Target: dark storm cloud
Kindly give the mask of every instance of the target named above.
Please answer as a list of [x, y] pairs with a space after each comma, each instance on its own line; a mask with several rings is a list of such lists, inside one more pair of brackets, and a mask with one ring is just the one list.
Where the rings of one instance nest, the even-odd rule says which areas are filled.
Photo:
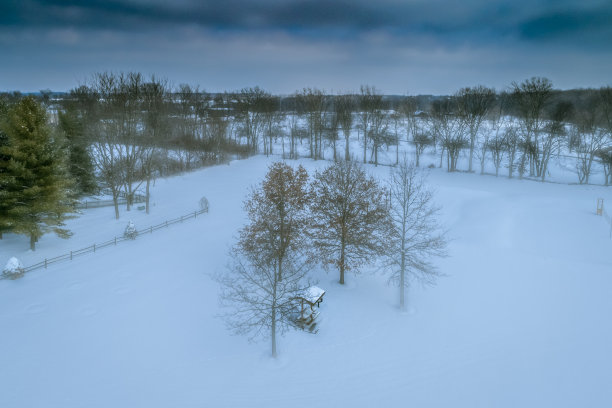
[[359, 29], [371, 29], [401, 24], [401, 17], [374, 7], [369, 4], [343, 0], [339, 1], [313, 0], [309, 1], [254, 1], [237, 0], [166, 3], [125, 1], [81, 0], [32, 0], [18, 1], [10, 0], [0, 5], [0, 23], [7, 25], [69, 26], [86, 28], [97, 27], [109, 27], [122, 29], [151, 28], [160, 25], [194, 24], [209, 28], [236, 30], [261, 29], [321, 28], [333, 26], [348, 27]]
[[490, 40], [498, 36], [514, 36], [528, 41], [567, 35], [586, 35], [596, 33], [608, 27], [612, 14], [612, 6], [606, 2], [529, 1], [495, 2], [475, 0], [461, 2], [384, 0], [375, 2], [360, 0], [271, 0], [250, 1], [246, 0], [204, 1], [186, 0], [181, 1], [75, 0], [4, 0], [0, 5], [0, 25], [4, 26], [91, 29], [100, 28], [125, 31], [166, 28], [184, 25], [194, 25], [209, 29], [234, 31], [265, 30], [312, 33], [319, 35], [352, 34], [376, 30], [386, 30], [396, 35], [419, 34], [444, 37], [451, 39], [474, 38], [486, 33]]
[[521, 27], [521, 34], [525, 39], [536, 39], [566, 38], [574, 36], [581, 36], [599, 35], [598, 41], [604, 42], [609, 46], [612, 39], [612, 4], [605, 7], [600, 7], [594, 10], [584, 11], [568, 11], [549, 13], [541, 15], [525, 22]]

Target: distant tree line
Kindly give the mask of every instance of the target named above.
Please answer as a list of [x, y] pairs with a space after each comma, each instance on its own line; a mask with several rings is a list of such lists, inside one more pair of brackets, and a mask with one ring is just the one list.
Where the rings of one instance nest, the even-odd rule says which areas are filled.
[[[143, 188], [146, 198], [146, 211], [150, 212], [149, 189], [155, 178], [248, 154], [280, 154], [293, 160], [301, 154], [316, 159], [349, 160], [380, 164], [380, 151], [395, 151], [395, 165], [400, 162], [400, 144], [410, 144], [413, 148], [415, 165], [421, 165], [422, 155], [427, 152], [440, 155], [438, 165], [452, 171], [474, 171], [477, 165], [483, 174], [488, 164], [493, 164], [497, 176], [504, 167], [509, 177], [530, 177], [545, 180], [550, 172], [550, 158], [566, 156], [574, 165], [579, 183], [590, 183], [595, 164], [604, 171], [604, 185], [612, 184], [612, 88], [558, 91], [547, 78], [533, 78], [511, 85], [501, 93], [483, 86], [464, 88], [449, 96], [384, 96], [372, 86], [362, 86], [358, 92], [331, 95], [317, 88], [305, 88], [287, 96], [273, 95], [258, 87], [220, 93], [208, 93], [196, 86], [185, 84], [170, 86], [167, 80], [134, 72], [122, 73], [96, 73], [83, 85], [63, 94], [44, 90], [36, 95], [23, 95], [17, 92], [0, 94], [0, 168], [2, 217], [0, 231], [22, 231], [14, 226], [26, 201], [16, 198], [15, 173], [40, 164], [20, 162], [20, 151], [28, 148], [30, 141], [45, 134], [48, 141], [47, 153], [53, 151], [55, 181], [47, 180], [58, 187], [55, 211], [35, 211], [48, 221], [30, 221], [40, 227], [27, 227], [33, 245], [41, 234], [52, 230], [64, 236], [68, 234], [61, 226], [75, 198], [105, 189], [114, 199], [116, 217], [120, 217], [119, 196], [127, 197], [126, 211], [131, 209], [134, 192]], [[19, 116], [38, 117], [28, 134], [18, 131]], [[57, 214], [57, 220], [52, 222], [49, 214]]]
[[[317, 88], [305, 88], [287, 96], [275, 96], [258, 87], [229, 92], [210, 94], [197, 87], [184, 84], [171, 88], [166, 81], [136, 73], [101, 73], [93, 76], [89, 83], [72, 91], [58, 101], [58, 111], [69, 112], [78, 119], [94, 152], [93, 159], [104, 186], [116, 192], [123, 191], [129, 196], [137, 178], [145, 183], [157, 175], [186, 170], [203, 164], [222, 160], [229, 155], [280, 154], [289, 158], [297, 158], [299, 146], [313, 159], [357, 159], [379, 165], [379, 151], [395, 148], [395, 164], [399, 163], [401, 142], [413, 145], [417, 166], [426, 149], [439, 154], [439, 167], [445, 167], [451, 172], [461, 170], [472, 172], [478, 163], [482, 174], [488, 162], [494, 164], [496, 176], [502, 167], [507, 168], [509, 177], [535, 177], [545, 180], [550, 171], [549, 164], [552, 157], [567, 154], [572, 155], [580, 184], [588, 183], [595, 161], [602, 166], [605, 185], [611, 183], [610, 166], [612, 129], [610, 124], [611, 88], [564, 91], [555, 90], [547, 78], [533, 78], [511, 85], [502, 93], [483, 86], [463, 88], [449, 96], [384, 96], [372, 86], [362, 86], [357, 93], [331, 95]], [[350, 137], [356, 134], [363, 151], [351, 151]], [[459, 168], [459, 157], [467, 156], [467, 168]], [[111, 144], [115, 157], [109, 158]]]

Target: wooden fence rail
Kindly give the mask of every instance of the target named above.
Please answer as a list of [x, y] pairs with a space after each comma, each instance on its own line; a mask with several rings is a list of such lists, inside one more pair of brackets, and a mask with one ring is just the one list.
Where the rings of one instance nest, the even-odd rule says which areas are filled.
[[[112, 200], [96, 200], [88, 201], [81, 202], [76, 205], [76, 209], [87, 209], [105, 207], [114, 205], [114, 201]], [[135, 194], [132, 200], [132, 204], [141, 203], [146, 202], [146, 196]], [[128, 203], [126, 198], [119, 198], [117, 202], [120, 206]]]
[[[70, 261], [75, 257], [86, 254], [95, 252], [100, 249], [116, 245], [119, 243], [132, 240], [139, 236], [146, 234], [151, 234], [152, 232], [189, 219], [198, 217], [197, 216], [208, 212], [208, 205], [206, 207], [174, 219], [165, 221], [159, 224], [151, 226], [138, 230], [134, 238], [124, 237], [125, 236], [115, 237], [110, 240], [100, 243], [95, 243], [90, 246], [71, 251], [68, 253], [51, 258], [46, 258], [42, 261], [32, 265], [23, 268], [23, 272], [28, 272], [42, 268], [46, 268], [50, 265], [68, 260]], [[0, 275], [0, 279], [6, 279], [6, 275]]]

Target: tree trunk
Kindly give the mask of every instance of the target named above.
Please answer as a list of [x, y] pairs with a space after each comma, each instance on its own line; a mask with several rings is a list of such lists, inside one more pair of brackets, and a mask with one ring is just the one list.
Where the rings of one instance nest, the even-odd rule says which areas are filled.
[[115, 218], [118, 219], [119, 219], [119, 213], [118, 196], [118, 192], [114, 191], [113, 192], [113, 200], [115, 211]]
[[349, 143], [349, 134], [347, 133], [345, 133], [345, 161], [349, 161], [350, 160]]
[[[396, 149], [396, 163], [394, 164], [398, 165], [399, 163], [399, 137], [397, 138]], [[417, 165], [418, 167], [418, 164]]]
[[406, 270], [405, 263], [405, 254], [402, 250], [401, 259], [400, 281], [400, 308], [401, 310], [405, 310], [405, 268]]
[[149, 214], [150, 208], [150, 177], [147, 177], [146, 186], [146, 214]]
[[345, 244], [343, 241], [341, 244], [340, 266], [340, 278], [339, 282], [340, 284], [344, 284], [345, 282], [344, 278], [345, 272]]
[[363, 157], [363, 163], [366, 164], [367, 162], [367, 127], [364, 126], [364, 133], [363, 142], [364, 146]]
[[35, 245], [37, 241], [37, 238], [35, 233], [31, 233], [30, 236], [30, 250], [35, 251]]
[[374, 148], [374, 157], [375, 165], [377, 168], [378, 162], [378, 145], [376, 144]]
[[476, 136], [472, 137], [471, 136], [470, 145], [469, 163], [468, 172], [470, 172], [470, 174], [473, 170], [473, 165], [472, 167], [474, 149], [475, 141], [475, 137]]
[[276, 309], [274, 304], [272, 310], [271, 332], [271, 353], [273, 358], [277, 358], [276, 337]]
[[132, 198], [133, 196], [131, 182], [128, 187], [126, 189], [126, 211], [131, 211]]
[[333, 144], [333, 158], [334, 162], [337, 162], [337, 157], [336, 144], [336, 140], [334, 137]]

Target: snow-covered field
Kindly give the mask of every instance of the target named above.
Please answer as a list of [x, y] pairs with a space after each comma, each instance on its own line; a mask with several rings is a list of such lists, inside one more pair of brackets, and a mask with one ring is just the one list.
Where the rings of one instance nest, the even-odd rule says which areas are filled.
[[[249, 343], [245, 338], [231, 336], [218, 318], [218, 285], [210, 276], [225, 269], [228, 249], [245, 220], [241, 204], [250, 186], [260, 182], [273, 158], [259, 156], [158, 181], [153, 190], [151, 215], [135, 210], [115, 222], [112, 207], [89, 210], [68, 224], [74, 235], [69, 241], [47, 235], [40, 240], [34, 253], [28, 252], [28, 238], [7, 235], [0, 243], [0, 264], [16, 255], [25, 265], [122, 234], [129, 218], [138, 226], [151, 225], [196, 209], [203, 195], [211, 202], [209, 214], [104, 250], [26, 274], [21, 280], [0, 280], [0, 407], [370, 407], [374, 406], [455, 407], [606, 407], [612, 405], [612, 242], [606, 222], [594, 213], [598, 196], [612, 204], [612, 189], [596, 186], [565, 185], [432, 170], [429, 180], [443, 209], [441, 221], [450, 231], [449, 257], [437, 262], [445, 276], [433, 288], [412, 287], [409, 293], [409, 313], [398, 311], [397, 288], [386, 286], [386, 277], [366, 269], [359, 276], [347, 275], [347, 285], [338, 285], [336, 274], [314, 269], [311, 274], [327, 292], [321, 308], [319, 333], [289, 332], [279, 342], [279, 359], [269, 358], [269, 342]], [[310, 173], [328, 163], [300, 160]], [[367, 167], [369, 171], [384, 179], [390, 169]]]

